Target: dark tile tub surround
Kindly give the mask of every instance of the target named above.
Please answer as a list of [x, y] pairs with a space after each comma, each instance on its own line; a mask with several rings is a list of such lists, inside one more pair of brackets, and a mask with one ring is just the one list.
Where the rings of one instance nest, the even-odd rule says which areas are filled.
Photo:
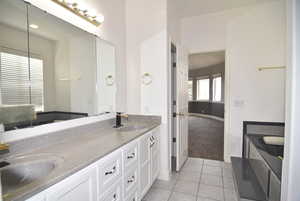
[[267, 197], [265, 193], [260, 185], [258, 180], [253, 170], [250, 165], [250, 161], [235, 157], [232, 157], [231, 160], [234, 173], [235, 184], [239, 195], [237, 196], [239, 197], [241, 201], [253, 201], [251, 200], [260, 201], [267, 201]]
[[62, 121], [80, 118], [86, 117], [89, 115], [86, 113], [81, 113], [69, 112], [55, 111], [51, 111], [49, 112], [38, 112], [36, 116], [37, 116], [36, 120], [29, 122], [20, 122], [11, 124], [7, 124], [5, 125], [5, 129], [6, 131], [13, 130], [17, 128], [24, 128], [28, 127], [41, 125], [55, 122], [56, 121]]
[[282, 165], [282, 161], [279, 157], [283, 157], [283, 146], [271, 145], [264, 144], [263, 137], [266, 136], [284, 136], [284, 123], [270, 122], [263, 122], [245, 121], [243, 125], [243, 158], [232, 157], [232, 161], [235, 183], [240, 200], [273, 201], [280, 201], [280, 194]]
[[272, 170], [279, 180], [281, 180], [282, 168], [282, 160], [278, 158], [283, 156], [284, 147], [276, 145], [268, 145], [264, 143], [263, 138], [265, 136], [280, 136], [284, 137], [284, 123], [272, 122], [261, 122], [245, 121], [243, 127], [243, 156], [245, 158], [249, 158], [250, 155], [249, 144], [253, 144], [255, 149], [267, 164], [271, 170]]
[[136, 125], [143, 126], [143, 129], [125, 132], [123, 132], [113, 127], [115, 123], [115, 119], [111, 119], [99, 122], [51, 133], [44, 135], [25, 139], [13, 142], [10, 143], [10, 152], [3, 157], [13, 157], [17, 156], [42, 154], [51, 155], [61, 158], [63, 161], [51, 174], [42, 180], [34, 183], [21, 189], [10, 197], [6, 197], [3, 201], [19, 201], [24, 200], [40, 192], [70, 175], [76, 172], [98, 160], [117, 149], [153, 129], [161, 124], [161, 117], [157, 116], [129, 115], [129, 117], [122, 119], [123, 125]]

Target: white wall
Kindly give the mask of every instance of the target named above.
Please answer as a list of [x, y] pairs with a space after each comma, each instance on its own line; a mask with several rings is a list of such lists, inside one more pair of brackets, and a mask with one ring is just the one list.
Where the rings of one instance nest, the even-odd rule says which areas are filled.
[[126, 41], [125, 32], [126, 28], [125, 21], [125, 0], [84, 0], [78, 1], [79, 5], [81, 3], [86, 5], [89, 9], [93, 8], [96, 12], [104, 14], [105, 19], [104, 23], [100, 27], [96, 27], [85, 21], [81, 18], [75, 15], [63, 8], [50, 1], [31, 0], [27, 0], [38, 7], [49, 12], [49, 13], [54, 15], [89, 32], [93, 33], [99, 36], [103, 39], [111, 42], [116, 46], [117, 64], [117, 97], [117, 111], [125, 111], [127, 106], [126, 101], [126, 64], [125, 49]]
[[281, 0], [221, 12], [183, 19], [181, 25], [181, 32], [182, 42], [192, 53], [203, 52], [207, 52], [219, 50], [226, 50], [226, 60], [225, 79], [227, 80], [225, 88], [225, 160], [229, 160], [229, 155], [240, 156], [242, 148], [242, 122], [246, 120], [261, 121], [276, 121], [283, 122], [285, 119], [284, 115], [285, 93], [285, 71], [281, 70], [265, 71], [259, 72], [256, 67], [263, 66], [285, 66], [285, 5], [283, 0]]
[[283, 1], [273, 3], [263, 4], [248, 8], [243, 15], [231, 20], [227, 27], [226, 54], [226, 68], [229, 81], [229, 89], [226, 100], [229, 108], [229, 126], [227, 131], [230, 136], [231, 155], [240, 156], [242, 148], [242, 124], [244, 120], [253, 121], [260, 121], [281, 122], [285, 122], [285, 70], [274, 70], [258, 71], [257, 67], [264, 66], [285, 66], [286, 46], [286, 40], [285, 5]]
[[167, 25], [168, 37], [175, 43], [180, 43], [181, 39], [181, 29], [180, 20], [181, 22], [180, 13], [180, 8], [178, 3], [174, 2], [174, 0], [167, 0]]
[[129, 113], [140, 113], [141, 111], [140, 92], [141, 88], [140, 51], [140, 47], [143, 42], [159, 33], [165, 29], [166, 29], [166, 0], [155, 0], [151, 1], [143, 0], [126, 0], [126, 42], [127, 64], [127, 109]]
[[241, 15], [242, 11], [239, 9], [233, 9], [225, 11], [216, 13], [212, 13], [199, 16], [184, 18], [181, 21], [181, 39], [186, 48], [188, 48], [191, 53], [208, 52], [224, 50], [226, 46], [226, 28], [229, 21], [235, 17]]
[[[155, 0], [151, 1], [145, 0], [126, 0], [126, 22], [127, 28], [126, 32], [127, 52], [127, 97], [128, 113], [137, 113], [158, 115], [162, 115], [162, 121], [160, 141], [161, 156], [160, 163], [160, 179], [169, 179], [170, 169], [171, 167], [169, 161], [170, 156], [169, 153], [168, 113], [168, 109], [167, 105], [168, 97], [167, 89], [168, 85], [167, 68], [168, 63], [167, 58], [167, 0]], [[146, 86], [142, 85], [141, 80], [142, 74], [146, 73], [146, 72], [152, 75], [153, 81], [151, 84]]]

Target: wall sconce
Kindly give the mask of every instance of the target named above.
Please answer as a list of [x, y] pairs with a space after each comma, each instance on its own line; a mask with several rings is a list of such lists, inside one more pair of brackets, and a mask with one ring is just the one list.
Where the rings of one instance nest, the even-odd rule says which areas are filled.
[[72, 12], [78, 16], [91, 23], [96, 26], [100, 26], [104, 21], [104, 16], [99, 14], [95, 15], [90, 14], [88, 10], [86, 9], [81, 9], [79, 5], [77, 3], [73, 2], [72, 3], [67, 0], [50, 0], [61, 6]]
[[144, 85], [148, 85], [152, 83], [152, 75], [149, 73], [144, 73], [142, 77], [142, 82]]

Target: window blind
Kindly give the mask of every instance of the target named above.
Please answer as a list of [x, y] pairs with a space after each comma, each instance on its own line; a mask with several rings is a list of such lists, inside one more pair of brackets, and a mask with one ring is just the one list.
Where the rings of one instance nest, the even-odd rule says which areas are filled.
[[0, 52], [0, 82], [1, 92], [2, 104], [12, 105], [17, 104], [34, 104], [37, 111], [43, 111], [43, 104], [44, 100], [43, 95], [43, 61], [40, 59], [30, 58], [30, 68], [28, 62], [28, 58], [25, 56], [18, 55], [4, 52]]

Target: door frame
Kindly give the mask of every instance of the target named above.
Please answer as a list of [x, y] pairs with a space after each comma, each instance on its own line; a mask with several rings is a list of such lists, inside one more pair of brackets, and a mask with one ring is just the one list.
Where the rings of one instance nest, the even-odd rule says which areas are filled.
[[299, 55], [300, 51], [300, 0], [288, 0], [286, 4], [287, 6], [287, 51], [286, 86], [286, 109], [285, 136], [284, 155], [282, 175], [281, 198], [282, 201], [298, 201], [300, 194], [298, 187], [300, 183], [300, 176], [299, 172], [300, 166], [299, 152], [300, 134], [300, 127], [299, 123], [300, 119], [300, 107], [299, 103], [300, 99], [300, 59]]

